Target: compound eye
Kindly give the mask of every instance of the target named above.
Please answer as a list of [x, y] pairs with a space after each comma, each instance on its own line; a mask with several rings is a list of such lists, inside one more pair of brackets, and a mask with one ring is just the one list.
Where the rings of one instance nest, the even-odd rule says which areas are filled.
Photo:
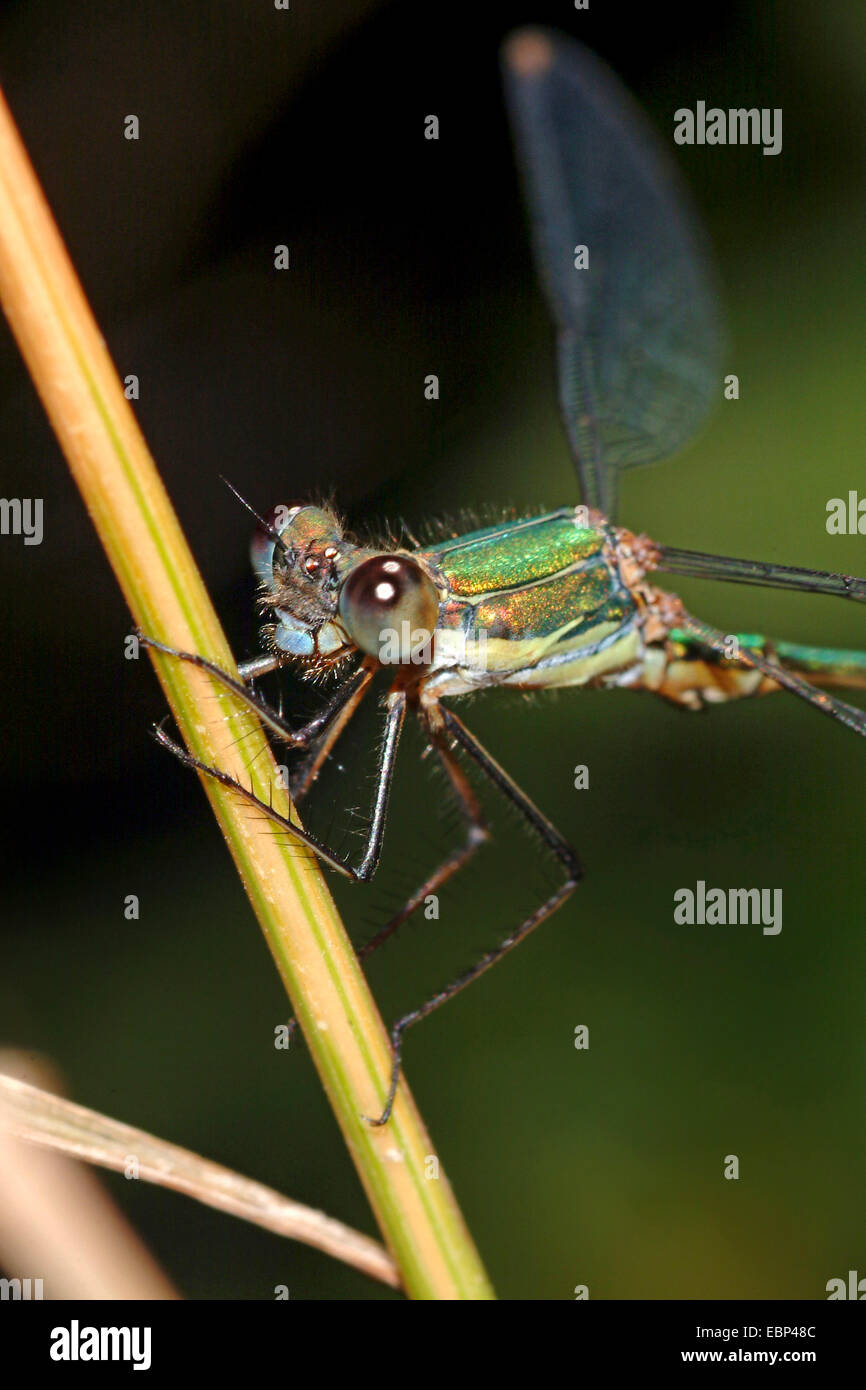
[[350, 638], [362, 651], [388, 665], [406, 663], [428, 664], [432, 658], [432, 638], [438, 620], [439, 602], [435, 586], [417, 563], [406, 556], [382, 555], [361, 562], [343, 584], [339, 601], [339, 614]]

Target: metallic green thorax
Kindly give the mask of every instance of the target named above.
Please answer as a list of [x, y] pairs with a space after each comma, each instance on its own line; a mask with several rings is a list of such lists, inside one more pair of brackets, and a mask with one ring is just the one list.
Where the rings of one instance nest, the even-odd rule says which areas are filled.
[[563, 508], [551, 514], [505, 522], [458, 536], [442, 543], [426, 553], [443, 571], [455, 596], [472, 598], [495, 591], [521, 588], [532, 582], [546, 579], [572, 566], [594, 560], [599, 555], [601, 536], [597, 529], [576, 524], [574, 508]]
[[457, 693], [486, 684], [544, 685], [579, 684], [634, 666], [639, 654], [636, 600], [625, 584], [616, 561], [615, 533], [607, 524], [586, 525], [584, 509], [565, 508], [547, 515], [503, 523], [451, 539], [415, 555], [436, 577], [443, 591], [436, 637], [437, 694]]

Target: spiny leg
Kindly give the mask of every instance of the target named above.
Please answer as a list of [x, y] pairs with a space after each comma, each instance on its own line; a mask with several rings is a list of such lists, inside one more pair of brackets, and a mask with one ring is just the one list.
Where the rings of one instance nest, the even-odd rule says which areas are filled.
[[317, 778], [323, 764], [331, 753], [333, 746], [355, 713], [368, 688], [376, 667], [371, 663], [364, 663], [356, 674], [358, 678], [346, 694], [345, 687], [349, 681], [336, 692], [328, 714], [330, 722], [318, 740], [310, 739], [310, 756], [304, 761], [300, 772], [292, 784], [292, 798], [297, 804], [304, 798]]
[[167, 735], [160, 725], [155, 727], [154, 734], [158, 742], [169, 751], [184, 765], [214, 779], [224, 786], [236, 792], [272, 822], [310, 850], [327, 865], [353, 881], [367, 881], [373, 877], [379, 862], [388, 803], [397, 749], [405, 715], [406, 697], [402, 691], [393, 691], [388, 694], [385, 733], [379, 753], [373, 810], [365, 850], [357, 867], [342, 860], [321, 841], [282, 815], [229, 774], [196, 758]]
[[[256, 712], [267, 728], [291, 748], [308, 748], [351, 701], [353, 713], [372, 679], [373, 667], [365, 662], [342, 682], [321, 710], [305, 724], [294, 730], [279, 712], [241, 680], [237, 680], [216, 664], [197, 654], [175, 649], [139, 632], [137, 634], [140, 645], [176, 658], [207, 672]], [[243, 664], [238, 670], [250, 679], [278, 668], [278, 658], [259, 657]], [[338, 728], [344, 727], [345, 719]]]
[[567, 877], [561, 887], [504, 939], [500, 944], [483, 955], [481, 959], [418, 1008], [404, 1015], [393, 1025], [390, 1035], [392, 1050], [392, 1073], [383, 1113], [376, 1119], [367, 1119], [374, 1127], [386, 1124], [392, 1112], [400, 1075], [404, 1034], [407, 1029], [428, 1016], [478, 978], [521, 942], [568, 898], [582, 877], [583, 871], [578, 855], [540, 811], [453, 712], [439, 705], [439, 712], [446, 730], [501, 792], [516, 806], [533, 830], [564, 867]]
[[[155, 730], [157, 740], [178, 758], [184, 765], [210, 776], [239, 792], [244, 798], [257, 807], [272, 821], [306, 845], [330, 866], [355, 881], [372, 878], [378, 863], [397, 746], [405, 712], [405, 697], [401, 695], [389, 707], [385, 738], [382, 745], [377, 774], [377, 789], [367, 848], [357, 870], [339, 860], [319, 841], [287, 820], [229, 775], [196, 759], [166, 735], [159, 725]], [[349, 704], [353, 713], [372, 676], [372, 671], [362, 669], [355, 675], [364, 677], [352, 683], [350, 690], [351, 700], [331, 703], [331, 709], [341, 715]], [[186, 658], [210, 671], [238, 693], [248, 695], [233, 679], [212, 664], [190, 654]], [[322, 759], [347, 721], [347, 717], [334, 720], [338, 727], [331, 738], [332, 730], [327, 730], [321, 744], [326, 745]], [[288, 1035], [290, 1042], [297, 1028], [297, 1019], [293, 1017], [288, 1020]], [[315, 752], [313, 761], [317, 771], [320, 761], [320, 749]], [[313, 778], [309, 778], [299, 794], [304, 795]], [[174, 653], [171, 649], [159, 648], [183, 657], [184, 653]]]
[[[363, 961], [393, 936], [396, 932], [423, 903], [428, 895], [434, 893], [463, 867], [488, 837], [488, 831], [478, 802], [465, 775], [441, 735], [429, 729], [432, 743], [449, 777], [461, 811], [468, 823], [465, 843], [458, 847], [435, 869], [398, 912], [371, 938], [357, 949], [358, 961]], [[288, 1021], [288, 1037], [290, 1043], [298, 1027], [297, 1018], [293, 1017]]]
[[[305, 797], [336, 741], [367, 692], [375, 670], [372, 662], [365, 662], [342, 683], [319, 713], [299, 729], [292, 729], [278, 712], [242, 682], [277, 670], [281, 662], [276, 656], [262, 655], [238, 666], [241, 683], [207, 658], [169, 647], [139, 632], [137, 636], [141, 645], [175, 657], [206, 671], [254, 709], [268, 728], [291, 747], [310, 749], [310, 756], [290, 792], [295, 806]], [[355, 871], [334, 856], [320, 841], [286, 820], [227, 774], [196, 759], [166, 734], [160, 724], [154, 727], [155, 738], [184, 765], [207, 775], [236, 790], [282, 828], [286, 829], [331, 867], [353, 879], [372, 877], [378, 862], [385, 813], [404, 707], [391, 740], [393, 746], [388, 751], [388, 732], [380, 756], [376, 805], [380, 811], [378, 842], [373, 861], [369, 863], [369, 851], [376, 829], [373, 822], [368, 847], [359, 870]], [[298, 1027], [297, 1019], [293, 1017], [288, 1020], [288, 1035], [290, 1042]], [[380, 793], [383, 776], [388, 778], [384, 801]]]
[[467, 823], [465, 842], [448, 855], [392, 918], [371, 938], [357, 950], [358, 960], [364, 960], [388, 940], [423, 903], [430, 894], [434, 893], [463, 867], [477, 850], [490, 836], [477, 799], [466, 777], [440, 733], [429, 730], [432, 743], [448, 775], [460, 809]]

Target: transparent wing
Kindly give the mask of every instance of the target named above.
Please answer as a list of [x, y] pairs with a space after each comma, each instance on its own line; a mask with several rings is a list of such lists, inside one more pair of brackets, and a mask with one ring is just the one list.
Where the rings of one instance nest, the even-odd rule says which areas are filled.
[[[560, 402], [585, 501], [614, 517], [618, 470], [654, 462], [676, 451], [694, 433], [720, 389], [721, 332], [714, 281], [700, 229], [680, 185], [673, 161], [626, 90], [602, 62], [577, 42], [543, 30], [526, 29], [510, 36], [503, 50], [504, 86], [531, 219], [536, 259], [557, 328]], [[588, 249], [588, 269], [575, 269], [575, 247]]]

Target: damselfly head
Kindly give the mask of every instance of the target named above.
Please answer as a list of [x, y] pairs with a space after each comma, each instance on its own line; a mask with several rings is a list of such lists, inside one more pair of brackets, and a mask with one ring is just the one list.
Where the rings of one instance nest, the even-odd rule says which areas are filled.
[[262, 583], [262, 606], [273, 613], [275, 620], [270, 637], [278, 650], [318, 665], [328, 665], [343, 659], [354, 648], [337, 615], [339, 593], [342, 582], [360, 555], [356, 546], [345, 539], [338, 518], [328, 509], [299, 503], [275, 507], [255, 535], [252, 545], [252, 563]]
[[439, 594], [433, 579], [413, 556], [400, 552], [384, 553], [358, 546], [344, 536], [340, 522], [329, 509], [300, 504], [273, 509], [253, 541], [252, 562], [262, 582], [262, 604], [275, 615], [270, 639], [279, 650], [318, 666], [335, 664], [356, 649], [388, 665], [412, 661], [427, 664], [439, 611]]

